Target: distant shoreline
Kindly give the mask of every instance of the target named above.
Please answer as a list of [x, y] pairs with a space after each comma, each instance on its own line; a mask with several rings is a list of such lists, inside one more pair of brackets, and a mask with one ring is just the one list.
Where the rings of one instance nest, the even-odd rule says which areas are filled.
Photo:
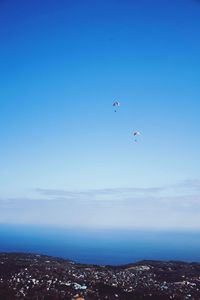
[[134, 262], [130, 262], [125, 264], [114, 265], [110, 264], [102, 264], [104, 265], [89, 263], [85, 263], [79, 262], [60, 256], [47, 255], [42, 253], [24, 252], [18, 252], [12, 251], [10, 252], [0, 252], [0, 258], [2, 255], [15, 256], [34, 256], [39, 257], [52, 259], [56, 259], [60, 260], [64, 262], [68, 262], [87, 267], [88, 266], [110, 267], [113, 268], [126, 268], [130, 266], [138, 265], [142, 265], [147, 264], [145, 265], [165, 264], [169, 264], [171, 263], [176, 264], [195, 265], [199, 265], [200, 267], [200, 262], [198, 262], [194, 261], [190, 262], [179, 260], [151, 260], [145, 259]]

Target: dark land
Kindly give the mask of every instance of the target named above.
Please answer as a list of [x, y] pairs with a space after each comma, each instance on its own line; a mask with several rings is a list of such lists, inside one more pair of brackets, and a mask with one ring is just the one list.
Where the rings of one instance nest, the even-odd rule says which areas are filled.
[[114, 299], [125, 300], [158, 300], [173, 299], [180, 300], [189, 299], [193, 300], [200, 299], [200, 263], [189, 263], [173, 261], [142, 261], [128, 265], [116, 266], [108, 266], [86, 265], [59, 258], [36, 254], [12, 253], [0, 253], [0, 300], [30, 299], [39, 300], [52, 300], [61, 299], [65, 300], [80, 299], [91, 300], [106, 299], [110, 300]]

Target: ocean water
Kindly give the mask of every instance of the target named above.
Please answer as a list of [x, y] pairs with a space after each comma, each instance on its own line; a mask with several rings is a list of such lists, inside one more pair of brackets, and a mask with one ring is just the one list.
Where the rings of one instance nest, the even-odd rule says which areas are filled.
[[0, 252], [27, 252], [44, 254], [61, 257], [79, 262], [106, 265], [114, 265], [130, 263], [145, 259], [162, 260], [172, 260], [193, 261], [200, 262], [200, 232], [191, 232], [147, 231], [115, 230], [93, 230], [67, 229], [55, 228], [12, 225], [0, 225]]

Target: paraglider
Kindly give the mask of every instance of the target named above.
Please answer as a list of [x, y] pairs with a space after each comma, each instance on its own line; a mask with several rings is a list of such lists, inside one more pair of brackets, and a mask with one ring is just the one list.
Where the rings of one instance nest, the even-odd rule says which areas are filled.
[[133, 134], [135, 138], [134, 142], [135, 140], [136, 144], [138, 140], [137, 141], [137, 136], [140, 136], [142, 134], [138, 131], [134, 131]]
[[114, 109], [115, 107], [115, 112], [117, 112], [117, 107], [121, 106], [120, 105], [120, 102], [119, 101], [115, 101], [113, 104]]

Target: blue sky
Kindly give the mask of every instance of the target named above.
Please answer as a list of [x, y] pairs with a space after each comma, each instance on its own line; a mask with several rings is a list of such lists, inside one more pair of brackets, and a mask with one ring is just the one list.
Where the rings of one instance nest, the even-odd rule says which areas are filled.
[[[199, 152], [200, 144], [199, 135], [200, 87], [199, 82], [200, 74], [200, 41], [199, 37], [200, 21], [200, 2], [193, 0], [153, 0], [131, 1], [111, 0], [69, 1], [9, 0], [0, 2], [0, 176], [1, 222], [9, 223], [14, 222], [30, 223], [46, 222], [42, 217], [46, 212], [53, 225], [72, 226], [76, 225], [68, 215], [78, 214], [80, 226], [97, 227], [102, 226], [102, 215], [105, 219], [104, 226], [136, 228], [150, 227], [197, 228], [200, 215], [199, 194], [200, 171]], [[112, 103], [117, 98], [122, 104], [117, 113], [113, 112]], [[135, 145], [132, 133], [135, 129], [143, 133]], [[166, 206], [168, 214], [172, 219], [166, 217]]]

